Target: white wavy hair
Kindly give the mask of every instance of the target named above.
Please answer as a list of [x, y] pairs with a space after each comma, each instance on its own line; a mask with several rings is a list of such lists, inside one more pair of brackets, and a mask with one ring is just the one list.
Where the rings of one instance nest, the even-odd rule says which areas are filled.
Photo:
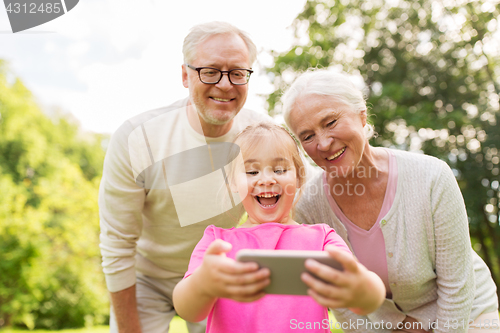
[[194, 60], [196, 56], [196, 47], [207, 38], [214, 35], [232, 33], [241, 37], [247, 46], [249, 54], [250, 65], [252, 65], [256, 59], [257, 53], [257, 49], [250, 37], [249, 34], [226, 22], [218, 21], [214, 21], [197, 25], [191, 28], [189, 34], [184, 38], [183, 49], [184, 63], [187, 64]]
[[[310, 95], [330, 96], [334, 98], [338, 101], [348, 106], [353, 112], [360, 113], [367, 110], [366, 102], [361, 90], [356, 87], [345, 73], [339, 73], [326, 69], [309, 69], [298, 77], [282, 97], [283, 113], [284, 120], [289, 128], [292, 129], [290, 122], [290, 113], [296, 101], [299, 96]], [[365, 128], [365, 138], [370, 139], [374, 134], [374, 129], [372, 125], [367, 122]]]

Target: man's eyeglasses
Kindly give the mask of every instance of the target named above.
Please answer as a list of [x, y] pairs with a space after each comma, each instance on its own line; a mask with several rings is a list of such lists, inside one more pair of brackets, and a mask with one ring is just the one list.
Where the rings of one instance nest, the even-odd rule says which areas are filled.
[[215, 84], [219, 83], [222, 78], [222, 74], [227, 74], [230, 82], [234, 85], [244, 85], [248, 83], [250, 76], [254, 71], [250, 69], [243, 69], [239, 68], [226, 71], [222, 71], [218, 69], [209, 67], [195, 67], [186, 63], [186, 66], [198, 72], [199, 78], [202, 83], [209, 84]]

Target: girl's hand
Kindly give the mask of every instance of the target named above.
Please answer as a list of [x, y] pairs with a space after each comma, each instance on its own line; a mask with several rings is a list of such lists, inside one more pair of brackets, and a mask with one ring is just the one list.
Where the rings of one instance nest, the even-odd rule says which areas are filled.
[[385, 298], [385, 287], [381, 279], [374, 273], [369, 271], [350, 254], [331, 245], [325, 248], [329, 255], [341, 263], [345, 271], [340, 271], [319, 263], [314, 260], [307, 260], [305, 264], [307, 270], [311, 272], [328, 283], [323, 282], [306, 273], [302, 274], [301, 278], [310, 288], [307, 293], [312, 297], [321, 305], [331, 308], [348, 308], [355, 313], [361, 315], [365, 315], [374, 311], [381, 305]]
[[229, 243], [219, 239], [212, 242], [205, 253], [202, 265], [201, 265], [197, 274], [193, 273], [196, 277], [200, 287], [206, 295], [213, 297], [219, 297], [228, 298], [242, 302], [249, 302], [257, 300], [265, 296], [263, 290], [270, 282], [270, 272], [267, 268], [259, 269], [257, 263], [242, 263], [226, 257], [226, 253], [230, 251], [233, 246]]

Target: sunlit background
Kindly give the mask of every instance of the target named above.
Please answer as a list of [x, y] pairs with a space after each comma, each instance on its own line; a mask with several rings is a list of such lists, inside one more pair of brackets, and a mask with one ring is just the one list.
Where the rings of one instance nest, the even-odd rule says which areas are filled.
[[[466, 203], [472, 247], [486, 262], [497, 285], [500, 279], [500, 0], [269, 0], [239, 1], [82, 0], [73, 10], [53, 21], [13, 35], [4, 8], [0, 7], [0, 331], [8, 333], [13, 325], [22, 329], [84, 327], [106, 324], [109, 316], [109, 301], [100, 264], [97, 195], [108, 138], [126, 119], [145, 111], [170, 104], [188, 94], [181, 82], [182, 41], [192, 25], [215, 20], [227, 21], [250, 33], [259, 50], [246, 107], [280, 118], [280, 95], [299, 73], [312, 66], [348, 72], [353, 80], [366, 94], [371, 120], [378, 134], [370, 144], [428, 154], [444, 160], [453, 169]], [[170, 332], [181, 333], [186, 328], [175, 328]]]
[[81, 0], [73, 10], [55, 20], [23, 32], [14, 34], [5, 32], [11, 31], [6, 11], [0, 7], [0, 52], [0, 58], [8, 61], [11, 68], [36, 96], [46, 110], [60, 108], [71, 113], [80, 121], [83, 128], [90, 131], [111, 133], [124, 121], [132, 116], [145, 111], [172, 103], [188, 94], [181, 81], [182, 43], [190, 28], [196, 24], [217, 20], [227, 21], [248, 32], [259, 49], [258, 59], [254, 66], [255, 72], [252, 76], [247, 107], [265, 112], [264, 98], [259, 96], [270, 94], [274, 89], [261, 67], [274, 63], [269, 51], [273, 50], [281, 52], [291, 47], [293, 38], [292, 21], [303, 8], [306, 0], [266, 0], [244, 1], [216, 0], [207, 1], [195, 0], [182, 1], [138, 0]]

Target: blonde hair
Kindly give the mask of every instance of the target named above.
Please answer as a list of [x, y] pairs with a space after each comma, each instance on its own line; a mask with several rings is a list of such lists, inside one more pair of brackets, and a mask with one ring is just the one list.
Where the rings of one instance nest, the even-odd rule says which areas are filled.
[[209, 37], [220, 34], [235, 34], [242, 38], [248, 48], [250, 67], [256, 59], [257, 54], [257, 50], [255, 45], [248, 34], [240, 29], [226, 22], [216, 21], [211, 22], [200, 24], [193, 27], [185, 38], [183, 45], [183, 49], [184, 63], [187, 64], [193, 61], [196, 57], [196, 47], [202, 42]]
[[[241, 151], [243, 155], [244, 152], [255, 149], [265, 140], [267, 144], [274, 144], [277, 149], [278, 149], [277, 154], [285, 154], [291, 158], [296, 171], [296, 175], [298, 182], [299, 193], [296, 196], [292, 211], [302, 192], [301, 189], [306, 180], [306, 171], [297, 144], [292, 136], [284, 127], [268, 122], [260, 122], [249, 126], [248, 126], [237, 135], [233, 142], [239, 151], [231, 154], [233, 157]], [[230, 182], [234, 184], [236, 169], [236, 164], [232, 163], [229, 171], [228, 178]]]
[[[367, 108], [365, 99], [361, 90], [356, 87], [345, 73], [337, 73], [327, 69], [309, 69], [298, 77], [282, 97], [283, 115], [285, 121], [288, 127], [292, 128], [290, 122], [290, 114], [293, 107], [299, 96], [310, 95], [329, 96], [346, 105], [353, 111], [357, 113], [367, 112]], [[367, 122], [365, 126], [365, 135], [366, 139], [370, 139], [374, 134], [374, 130], [373, 126]]]

